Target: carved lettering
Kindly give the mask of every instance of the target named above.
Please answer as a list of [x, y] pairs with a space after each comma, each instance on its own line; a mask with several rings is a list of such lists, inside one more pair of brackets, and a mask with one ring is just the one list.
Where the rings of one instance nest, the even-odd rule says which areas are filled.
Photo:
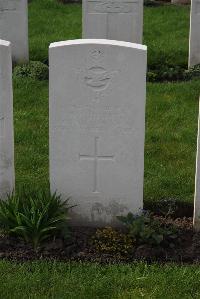
[[95, 102], [90, 105], [73, 105], [68, 108], [69, 114], [67, 119], [60, 119], [56, 127], [62, 130], [69, 128], [80, 128], [92, 131], [101, 131], [105, 130], [109, 131], [111, 128], [119, 132], [123, 132], [125, 133], [132, 132], [134, 127], [134, 120], [132, 117], [132, 113], [125, 110], [121, 107], [111, 107], [109, 106], [95, 107]]
[[90, 6], [90, 7], [89, 11], [92, 13], [130, 13], [134, 12], [137, 8], [138, 6], [138, 2], [132, 2], [109, 1], [109, 0], [107, 1], [98, 2], [92, 1], [88, 1]]

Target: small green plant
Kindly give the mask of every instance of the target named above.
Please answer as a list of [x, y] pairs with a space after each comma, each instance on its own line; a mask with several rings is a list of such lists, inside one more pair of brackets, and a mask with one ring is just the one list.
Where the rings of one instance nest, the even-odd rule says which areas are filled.
[[26, 192], [24, 191], [17, 195], [13, 194], [8, 196], [7, 200], [0, 200], [0, 227], [5, 233], [19, 237], [23, 238], [27, 243], [31, 243], [35, 251], [36, 251], [41, 243], [48, 238], [56, 235], [62, 233], [67, 237], [68, 231], [68, 210], [69, 212], [68, 198], [66, 201], [62, 201], [60, 197], [55, 192], [52, 196], [49, 191], [40, 191]]
[[144, 0], [144, 6], [150, 6], [150, 7], [162, 5], [163, 4], [159, 3], [155, 0]]
[[94, 246], [96, 251], [100, 253], [113, 254], [120, 256], [124, 256], [130, 253], [134, 246], [135, 242], [135, 241], [131, 236], [116, 230], [111, 227], [106, 227], [102, 229], [98, 229], [92, 239], [92, 243]]
[[134, 215], [130, 213], [126, 216], [119, 216], [118, 218], [128, 229], [130, 236], [136, 240], [137, 244], [146, 244], [154, 246], [159, 246], [163, 245], [164, 246], [166, 245], [173, 246], [173, 242], [177, 237], [177, 233], [174, 227], [170, 226], [162, 226], [159, 220], [155, 219], [151, 213], [147, 212], [144, 212], [140, 215]]
[[189, 81], [190, 80], [194, 78], [200, 78], [200, 64], [198, 64], [196, 65], [191, 67], [186, 71], [186, 75]]
[[150, 82], [162, 82], [169, 81], [167, 82], [173, 81], [188, 80], [188, 77], [186, 73], [185, 69], [179, 66], [173, 66], [166, 64], [158, 64], [148, 71], [147, 76], [147, 80]]
[[19, 65], [14, 68], [13, 76], [19, 78], [31, 78], [35, 80], [48, 80], [49, 74], [49, 69], [47, 65], [39, 61], [31, 61], [27, 64]]
[[165, 218], [174, 216], [176, 212], [178, 207], [177, 206], [177, 200], [173, 198], [168, 198], [170, 199], [163, 199], [158, 202], [158, 208], [159, 214], [161, 214], [164, 218], [165, 216]]
[[159, 81], [159, 79], [157, 73], [154, 71], [148, 71], [147, 76], [147, 81], [150, 82], [155, 82]]

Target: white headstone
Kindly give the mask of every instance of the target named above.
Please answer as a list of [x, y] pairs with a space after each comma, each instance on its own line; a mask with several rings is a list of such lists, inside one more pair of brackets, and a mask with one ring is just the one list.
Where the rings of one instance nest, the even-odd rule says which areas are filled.
[[146, 81], [146, 57], [147, 53], [146, 46], [124, 42], [104, 40], [77, 40], [50, 44], [50, 67], [50, 174], [51, 192], [57, 191], [65, 198], [70, 195], [72, 204], [78, 205], [73, 209], [73, 224], [78, 225], [95, 225], [115, 224], [117, 215], [126, 214], [130, 211], [137, 214], [143, 206], [143, 174], [144, 152], [145, 117]]
[[200, 101], [199, 104], [199, 111], [198, 128], [197, 147], [196, 166], [196, 170], [195, 187], [194, 206], [194, 214], [193, 221], [195, 230], [200, 231]]
[[28, 61], [29, 57], [28, 40], [28, 15], [27, 0], [0, 0], [0, 38], [10, 41], [12, 45], [12, 51], [13, 61], [21, 63]]
[[83, 0], [83, 38], [94, 38], [117, 40], [138, 43], [142, 44], [143, 26], [143, 0]]
[[192, 0], [191, 3], [191, 7], [190, 26], [190, 30], [189, 49], [189, 67], [193, 66], [200, 63], [200, 0]]
[[14, 188], [14, 146], [13, 123], [13, 103], [12, 80], [12, 70], [11, 47], [10, 42], [0, 40], [0, 198], [4, 198], [7, 194], [12, 192]]

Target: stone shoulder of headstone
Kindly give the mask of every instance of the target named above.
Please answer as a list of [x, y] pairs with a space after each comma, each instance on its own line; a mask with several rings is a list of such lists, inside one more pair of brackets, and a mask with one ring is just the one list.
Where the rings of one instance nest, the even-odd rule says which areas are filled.
[[60, 193], [63, 199], [71, 197], [70, 203], [75, 206], [72, 210], [71, 218], [74, 225], [96, 226], [109, 225], [118, 225], [117, 216], [125, 215], [129, 212], [138, 213], [143, 206], [144, 145], [145, 129], [146, 72], [147, 62], [147, 48], [143, 45], [120, 41], [90, 39], [92, 40], [79, 40], [59, 42], [51, 44], [49, 49], [50, 91], [49, 99], [50, 111], [49, 140], [50, 156], [50, 179], [51, 191]]
[[[10, 47], [9, 48], [11, 49], [11, 42], [9, 41], [4, 40], [0, 39], [0, 46]], [[10, 50], [10, 51], [11, 51], [12, 50]]]
[[13, 121], [13, 101], [12, 78], [12, 68], [11, 47], [11, 43], [4, 40], [0, 40], [0, 102], [0, 198], [3, 198], [13, 191], [15, 178], [14, 171], [14, 144]]
[[147, 51], [147, 46], [141, 44], [123, 41], [114, 40], [100, 39], [77, 39], [75, 40], [71, 40], [56, 42], [50, 44], [49, 49], [61, 47], [65, 46], [84, 45], [103, 45], [120, 46], [134, 49], [138, 50], [137, 49], [141, 50], [145, 52]]

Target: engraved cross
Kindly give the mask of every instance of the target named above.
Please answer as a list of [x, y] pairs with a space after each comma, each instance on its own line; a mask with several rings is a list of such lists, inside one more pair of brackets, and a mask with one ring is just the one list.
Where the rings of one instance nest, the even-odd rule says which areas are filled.
[[104, 161], [107, 160], [113, 161], [114, 157], [114, 155], [108, 156], [110, 155], [99, 155], [98, 152], [98, 143], [99, 137], [95, 137], [94, 144], [94, 155], [85, 155], [79, 154], [79, 159], [82, 160], [90, 160], [94, 161], [94, 171], [93, 188], [93, 193], [99, 193], [98, 188], [98, 162], [104, 160]]

